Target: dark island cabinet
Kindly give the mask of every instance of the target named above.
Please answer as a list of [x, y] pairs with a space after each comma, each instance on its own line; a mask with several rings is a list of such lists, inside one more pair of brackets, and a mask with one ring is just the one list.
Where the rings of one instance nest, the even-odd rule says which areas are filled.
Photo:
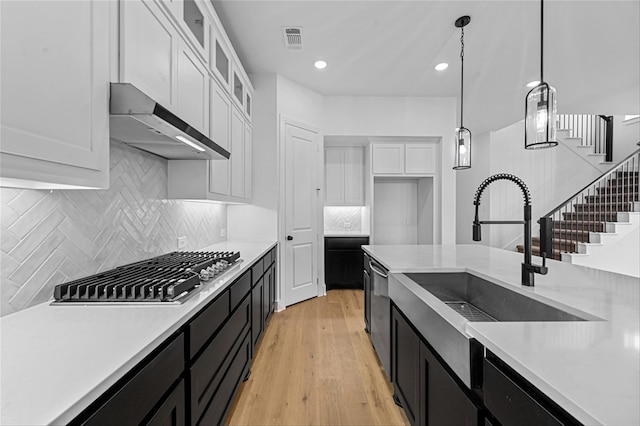
[[169, 425], [174, 426], [223, 424], [241, 384], [248, 376], [256, 347], [275, 308], [277, 281], [276, 267], [277, 247], [274, 247], [254, 263], [239, 277], [213, 300], [201, 309], [191, 319], [69, 423], [75, 425]]
[[496, 419], [495, 423], [504, 425], [543, 426], [580, 425], [578, 421], [518, 374], [488, 349], [483, 368], [484, 380], [484, 402], [485, 406], [492, 416]]
[[395, 395], [401, 404], [409, 420], [412, 425], [475, 426], [484, 423], [482, 411], [464, 389], [463, 385], [457, 382], [417, 331], [396, 306], [392, 304], [392, 328], [391, 332], [392, 340], [392, 378]]
[[421, 425], [420, 410], [420, 349], [421, 342], [419, 337], [413, 330], [405, 318], [400, 314], [398, 310], [394, 307], [392, 311], [391, 321], [392, 321], [391, 331], [392, 341], [392, 367], [391, 376], [393, 380], [395, 396], [398, 398], [409, 420], [412, 425]]
[[420, 376], [420, 419], [426, 419], [423, 424], [449, 426], [472, 426], [484, 424], [483, 416], [480, 408], [478, 408], [463, 389], [462, 385], [458, 384], [449, 372], [444, 368], [442, 363], [437, 359], [433, 351], [422, 341], [420, 347], [420, 363], [421, 367]]
[[368, 244], [369, 237], [325, 237], [325, 282], [327, 290], [336, 289], [363, 289], [363, 277], [360, 270], [360, 266], [363, 261], [363, 252], [361, 246]]

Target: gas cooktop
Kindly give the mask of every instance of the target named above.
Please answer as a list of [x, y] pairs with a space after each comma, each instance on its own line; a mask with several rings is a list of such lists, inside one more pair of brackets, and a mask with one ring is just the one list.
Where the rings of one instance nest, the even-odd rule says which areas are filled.
[[146, 260], [118, 267], [111, 270], [55, 286], [53, 304], [89, 304], [140, 303], [144, 304], [155, 303], [183, 303], [200, 286], [221, 277], [231, 268], [242, 261], [239, 252], [181, 252], [177, 251]]

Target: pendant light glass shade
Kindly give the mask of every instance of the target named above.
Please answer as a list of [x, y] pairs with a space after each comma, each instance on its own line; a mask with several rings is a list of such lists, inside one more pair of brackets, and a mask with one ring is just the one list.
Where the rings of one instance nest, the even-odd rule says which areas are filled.
[[466, 128], [462, 127], [455, 130], [454, 143], [456, 148], [455, 157], [455, 164], [453, 168], [455, 170], [467, 169], [471, 167], [471, 132]]
[[556, 104], [556, 89], [543, 82], [531, 90], [526, 97], [525, 140], [525, 149], [538, 149], [552, 147], [558, 145], [556, 138], [556, 128], [558, 118]]

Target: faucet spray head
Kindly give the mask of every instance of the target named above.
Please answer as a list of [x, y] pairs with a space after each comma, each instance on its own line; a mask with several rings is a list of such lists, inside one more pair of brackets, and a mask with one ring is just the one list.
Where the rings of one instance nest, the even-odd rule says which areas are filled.
[[473, 228], [473, 241], [481, 241], [481, 224], [474, 221]]

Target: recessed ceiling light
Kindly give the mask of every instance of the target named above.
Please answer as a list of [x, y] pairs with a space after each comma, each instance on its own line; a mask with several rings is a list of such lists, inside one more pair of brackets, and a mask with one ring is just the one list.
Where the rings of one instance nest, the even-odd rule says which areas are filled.
[[326, 68], [327, 64], [328, 63], [322, 60], [319, 60], [315, 62], [314, 65], [317, 69], [322, 69]]
[[435, 68], [437, 71], [441, 71], [447, 69], [448, 67], [448, 63], [440, 63], [436, 65]]
[[528, 82], [526, 86], [530, 88], [532, 88], [536, 86], [541, 82], [536, 80], [534, 81]]

